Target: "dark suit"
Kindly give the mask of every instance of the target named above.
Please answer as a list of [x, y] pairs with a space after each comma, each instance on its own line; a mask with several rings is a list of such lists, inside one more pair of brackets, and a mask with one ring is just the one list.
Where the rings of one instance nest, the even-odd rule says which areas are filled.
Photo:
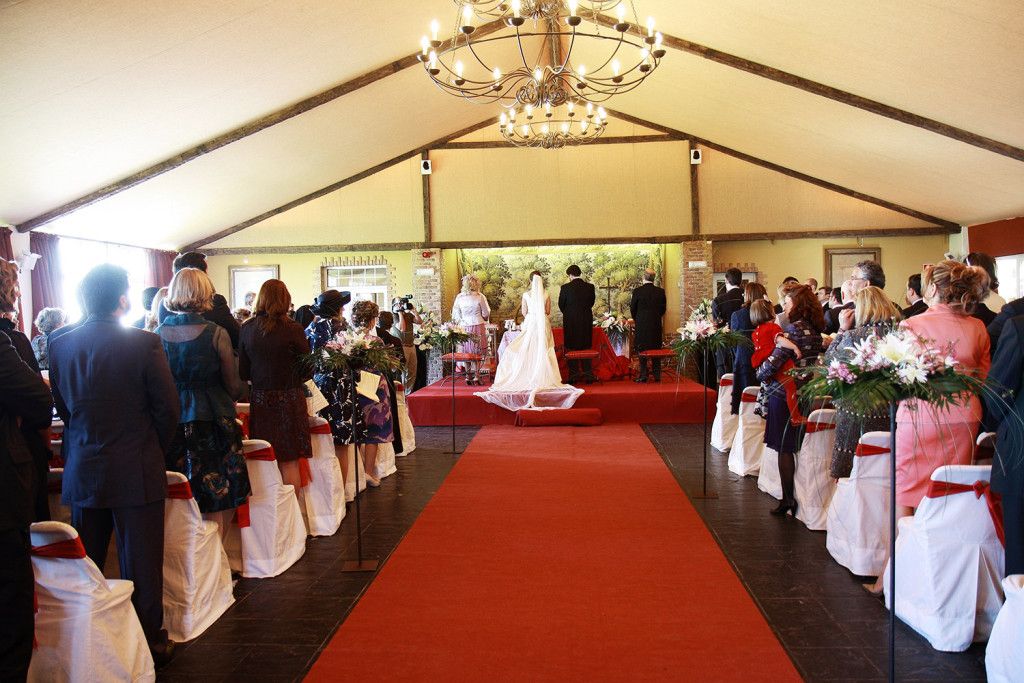
[[1000, 311], [987, 327], [993, 352], [997, 349], [999, 337], [1004, 326], [1011, 318], [1024, 314], [1024, 298], [1019, 298], [1004, 305]]
[[[231, 312], [224, 296], [215, 293], [212, 301], [213, 308], [202, 315], [205, 319], [218, 325], [228, 332], [233, 349], [237, 351], [239, 341], [240, 325]], [[171, 313], [167, 310], [161, 302], [158, 314], [158, 321], [162, 324]]]
[[[712, 315], [716, 323], [720, 326], [729, 323], [733, 313], [741, 308], [743, 304], [743, 290], [740, 286], [732, 289], [728, 289], [712, 300]], [[733, 354], [731, 350], [719, 350], [715, 355], [717, 378], [732, 371]]]
[[45, 486], [45, 481], [35, 482], [33, 457], [23, 435], [23, 429], [34, 430], [46, 428], [50, 423], [52, 402], [49, 391], [42, 379], [22, 361], [6, 334], [0, 334], [0, 454], [0, 558], [0, 602], [3, 606], [3, 616], [0, 620], [0, 680], [25, 680], [32, 651], [34, 579], [30, 557], [29, 527], [34, 517], [33, 486]]
[[134, 581], [133, 602], [150, 646], [160, 646], [167, 636], [161, 631], [162, 619], [163, 510], [166, 494], [165, 453], [178, 428], [179, 395], [158, 335], [120, 325], [114, 316], [90, 316], [82, 325], [50, 342], [50, 378], [58, 412], [64, 421], [65, 466], [62, 489], [63, 502], [72, 507], [72, 519], [90, 558], [103, 567], [111, 533], [115, 529], [122, 578]]
[[835, 334], [839, 331], [840, 321], [840, 315], [843, 310], [855, 309], [855, 305], [852, 301], [835, 308], [830, 307], [825, 314], [825, 333], [830, 335]]
[[[558, 305], [563, 317], [564, 349], [569, 350], [587, 350], [591, 348], [593, 336], [593, 309], [596, 299], [596, 291], [594, 285], [576, 277], [560, 287]], [[570, 381], [582, 374], [581, 362], [577, 361], [568, 362]]]
[[1006, 575], [1024, 573], [1024, 421], [1024, 327], [1024, 314], [1010, 319], [1002, 329], [999, 344], [994, 353], [989, 380], [995, 383], [996, 395], [985, 394], [987, 412], [985, 429], [997, 431], [997, 443], [991, 478], [992, 488], [1002, 496], [1005, 538]]
[[[635, 324], [635, 347], [638, 352], [662, 348], [663, 344], [663, 317], [667, 308], [665, 290], [650, 283], [645, 283], [632, 291], [630, 312]], [[639, 379], [645, 381], [648, 375], [648, 359], [640, 358]], [[651, 359], [655, 381], [660, 381], [661, 360]]]
[[921, 314], [928, 309], [928, 304], [922, 299], [920, 299], [901, 311], [904, 318], [905, 319]]

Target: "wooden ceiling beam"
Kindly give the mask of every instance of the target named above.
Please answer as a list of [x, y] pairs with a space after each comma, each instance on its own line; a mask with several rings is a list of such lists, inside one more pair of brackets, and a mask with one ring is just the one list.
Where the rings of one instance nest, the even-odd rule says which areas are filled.
[[[1019, 161], [1024, 161], [1024, 149], [941, 122], [781, 70], [684, 39], [663, 33], [663, 45], [681, 51], [816, 95], [940, 135]], [[594, 20], [600, 25], [610, 27], [617, 23], [617, 19], [604, 15], [597, 15]], [[645, 36], [637, 27], [632, 27], [631, 32]]]
[[796, 179], [900, 213], [947, 228], [951, 232], [960, 228], [958, 223], [932, 215], [854, 190], [748, 154], [700, 137], [637, 117], [606, 107], [608, 114], [621, 120], [655, 130], [682, 140], [689, 140], [715, 150], [742, 160]]
[[[26, 232], [46, 224], [80, 209], [110, 197], [179, 167], [202, 156], [347, 95], [418, 64], [417, 52], [386, 65], [372, 70], [296, 103], [280, 109], [217, 136], [184, 151], [21, 223], [17, 227], [18, 232]], [[486, 36], [505, 28], [505, 24], [498, 19], [477, 27], [473, 37]], [[450, 39], [439, 50], [448, 49]]]
[[206, 237], [181, 247], [180, 252], [190, 251], [233, 234], [313, 200], [324, 196], [380, 172], [397, 164], [436, 148], [453, 139], [472, 133], [493, 123], [493, 119], [489, 118], [409, 151], [320, 189]]
[[[660, 142], [679, 142], [678, 138], [663, 134], [653, 135], [611, 136], [594, 139], [586, 144], [588, 145], [633, 144]], [[455, 141], [446, 143], [432, 149], [439, 150], [494, 149], [506, 149], [511, 150], [522, 149], [506, 141], [493, 141]]]

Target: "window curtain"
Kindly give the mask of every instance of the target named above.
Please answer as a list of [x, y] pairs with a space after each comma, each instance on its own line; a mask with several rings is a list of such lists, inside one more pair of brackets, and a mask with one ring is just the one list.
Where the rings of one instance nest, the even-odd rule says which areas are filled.
[[146, 249], [149, 265], [149, 274], [147, 287], [163, 287], [168, 285], [173, 275], [172, 266], [174, 260], [176, 256], [176, 252], [151, 249]]
[[60, 238], [56, 235], [41, 233], [34, 231], [30, 233], [30, 252], [42, 256], [36, 263], [32, 273], [32, 292], [33, 320], [44, 307], [63, 307], [61, 272], [59, 253], [59, 246]]

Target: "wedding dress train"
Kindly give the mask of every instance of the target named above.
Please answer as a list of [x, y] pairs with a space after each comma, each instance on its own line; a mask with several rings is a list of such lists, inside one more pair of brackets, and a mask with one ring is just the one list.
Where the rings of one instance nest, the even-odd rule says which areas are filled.
[[549, 318], [546, 309], [546, 299], [542, 279], [535, 275], [532, 279], [530, 291], [523, 296], [527, 312], [519, 335], [505, 350], [498, 364], [494, 382], [487, 391], [475, 393], [485, 400], [508, 410], [570, 408], [585, 391], [562, 382], [554, 347], [554, 341]]

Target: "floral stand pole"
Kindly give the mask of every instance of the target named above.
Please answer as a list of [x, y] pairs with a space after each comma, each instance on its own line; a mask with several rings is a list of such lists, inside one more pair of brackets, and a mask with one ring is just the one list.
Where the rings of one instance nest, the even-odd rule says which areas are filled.
[[358, 410], [358, 397], [356, 393], [356, 386], [359, 370], [351, 370], [352, 381], [350, 382], [353, 405], [351, 424], [352, 443], [354, 450], [354, 463], [356, 491], [354, 501], [356, 516], [357, 560], [349, 560], [342, 563], [341, 571], [346, 573], [376, 571], [380, 563], [376, 559], [363, 559], [362, 532], [360, 505], [360, 491], [359, 463], [361, 456], [356, 437], [356, 410]]

